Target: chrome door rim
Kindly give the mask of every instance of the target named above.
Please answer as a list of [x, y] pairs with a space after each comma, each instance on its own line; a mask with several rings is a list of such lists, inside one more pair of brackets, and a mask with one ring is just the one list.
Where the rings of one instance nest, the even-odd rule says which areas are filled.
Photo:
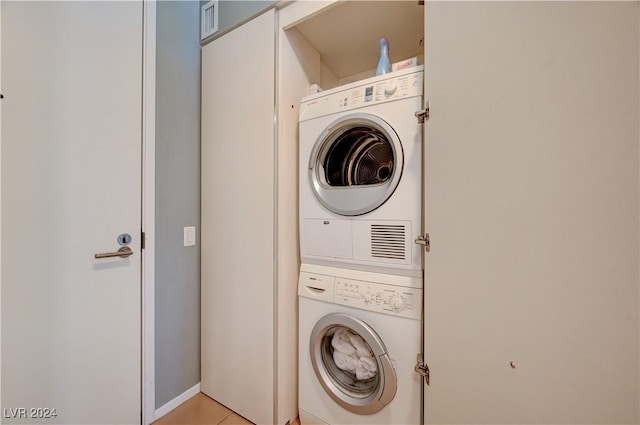
[[[369, 325], [360, 319], [342, 313], [332, 313], [321, 318], [314, 327], [311, 333], [309, 344], [311, 362], [316, 376], [326, 393], [337, 403], [344, 408], [354, 413], [366, 415], [378, 412], [394, 399], [397, 389], [397, 377], [383, 341]], [[373, 352], [378, 368], [378, 384], [369, 396], [363, 397], [355, 397], [346, 393], [334, 379], [325, 366], [322, 351], [323, 339], [332, 329], [340, 327], [349, 328], [360, 336], [369, 346]]]
[[[354, 113], [339, 118], [332, 122], [317, 138], [311, 153], [308, 166], [310, 188], [319, 203], [331, 212], [344, 216], [353, 216], [362, 215], [375, 210], [381, 206], [390, 198], [400, 182], [404, 163], [404, 154], [401, 142], [397, 134], [387, 122], [375, 115], [364, 113]], [[384, 135], [393, 155], [394, 165], [389, 179], [380, 184], [335, 187], [328, 184], [325, 175], [324, 160], [329, 149], [340, 136], [357, 127], [368, 127]]]

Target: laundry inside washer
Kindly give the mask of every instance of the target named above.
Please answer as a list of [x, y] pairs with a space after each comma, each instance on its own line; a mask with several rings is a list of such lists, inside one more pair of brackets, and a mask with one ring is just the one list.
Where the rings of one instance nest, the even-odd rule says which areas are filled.
[[376, 361], [370, 347], [366, 343], [360, 336], [343, 327], [338, 327], [331, 337], [332, 359], [338, 369], [349, 374], [357, 382], [359, 382], [373, 378], [377, 375], [377, 368]]

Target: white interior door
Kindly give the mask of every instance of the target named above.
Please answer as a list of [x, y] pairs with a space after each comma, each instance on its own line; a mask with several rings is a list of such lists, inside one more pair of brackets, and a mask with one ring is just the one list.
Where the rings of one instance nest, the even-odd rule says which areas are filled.
[[425, 37], [425, 98], [430, 101], [431, 118], [425, 125], [425, 230], [431, 235], [431, 251], [425, 259], [425, 357], [432, 373], [425, 400], [426, 423], [488, 424], [511, 423], [639, 423], [639, 178], [639, 2], [426, 2]]
[[[142, 2], [1, 2], [2, 11], [2, 191], [2, 402], [4, 423], [123, 424], [140, 423], [141, 389], [141, 287], [140, 282], [141, 166]], [[96, 259], [93, 254], [119, 250], [118, 236], [122, 233], [131, 235], [131, 257]]]

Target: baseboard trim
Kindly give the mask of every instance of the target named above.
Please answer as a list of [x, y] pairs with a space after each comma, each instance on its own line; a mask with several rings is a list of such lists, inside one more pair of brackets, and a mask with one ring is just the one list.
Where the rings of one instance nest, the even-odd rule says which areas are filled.
[[164, 416], [186, 401], [200, 392], [200, 383], [187, 390], [162, 406], [155, 411], [155, 418], [156, 420]]

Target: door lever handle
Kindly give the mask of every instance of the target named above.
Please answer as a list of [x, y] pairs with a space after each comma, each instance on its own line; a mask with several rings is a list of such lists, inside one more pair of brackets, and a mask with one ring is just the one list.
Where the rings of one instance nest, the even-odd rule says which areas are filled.
[[95, 254], [95, 258], [97, 259], [106, 258], [111, 258], [115, 257], [126, 258], [133, 254], [133, 252], [129, 247], [125, 246], [124, 246], [119, 249], [119, 250], [115, 252], [101, 253]]

